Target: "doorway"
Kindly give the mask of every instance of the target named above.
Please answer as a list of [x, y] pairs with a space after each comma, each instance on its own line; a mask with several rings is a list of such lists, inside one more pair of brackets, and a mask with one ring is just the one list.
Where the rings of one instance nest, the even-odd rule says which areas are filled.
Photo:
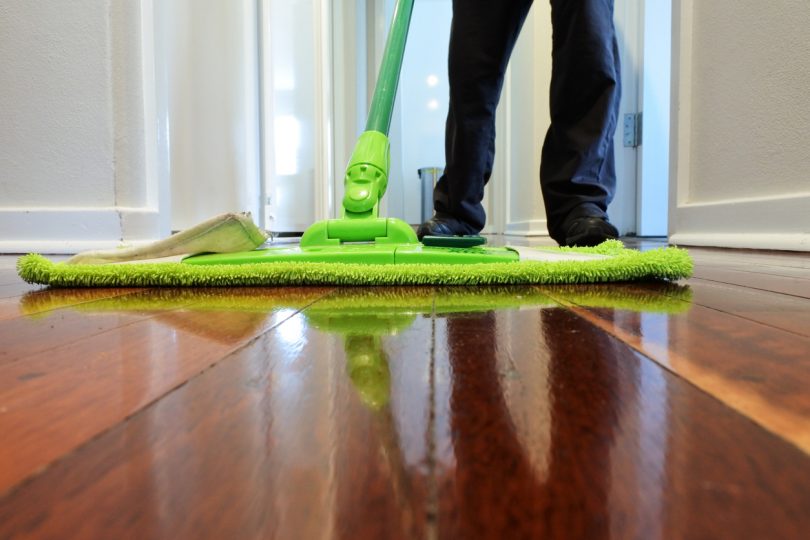
[[[667, 230], [671, 24], [671, 0], [616, 0], [615, 17], [622, 61], [623, 93], [615, 147], [619, 184], [616, 197], [610, 207], [610, 215], [622, 234], [646, 236], [665, 236]], [[447, 108], [446, 56], [452, 12], [450, 0], [418, 0], [415, 5], [396, 108], [392, 124], [392, 171], [385, 203], [387, 214], [416, 224], [421, 218], [421, 186], [417, 170], [423, 167], [442, 167], [444, 162], [444, 124]], [[365, 38], [353, 45], [367, 49], [355, 51], [367, 59], [366, 68], [356, 73], [355, 85], [370, 96], [395, 0], [356, 0], [365, 20], [353, 19], [354, 24], [366, 23]], [[494, 225], [487, 230], [494, 233], [507, 233], [501, 212], [507, 212], [504, 190], [493, 184], [498, 181], [514, 184], [521, 181], [506, 170], [488, 186], [487, 193], [490, 220]], [[536, 17], [535, 39], [550, 39], [550, 27], [546, 5], [537, 3], [531, 16]], [[537, 55], [532, 61], [537, 70], [549, 69], [548, 48], [535, 47], [530, 51], [516, 51], [515, 56]], [[529, 141], [515, 158], [531, 164], [540, 151], [541, 140]], [[524, 121], [522, 109], [516, 102], [512, 111], [501, 122], [499, 132], [510, 129], [510, 124]], [[517, 48], [532, 48], [529, 37], [522, 35]], [[533, 97], [545, 108], [548, 94]], [[626, 133], [624, 119], [631, 123], [635, 133]], [[528, 227], [525, 234], [538, 234], [538, 227]], [[545, 132], [547, 124], [532, 131], [534, 135]], [[512, 84], [520, 84], [520, 75], [514, 74]], [[537, 172], [533, 169], [532, 181], [537, 183]], [[335, 42], [335, 51], [344, 45]]]

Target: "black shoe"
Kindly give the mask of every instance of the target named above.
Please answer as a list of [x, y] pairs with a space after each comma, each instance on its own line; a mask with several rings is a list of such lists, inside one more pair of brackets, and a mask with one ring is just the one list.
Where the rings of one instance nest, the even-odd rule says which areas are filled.
[[585, 216], [574, 218], [566, 227], [565, 241], [560, 245], [572, 247], [574, 246], [585, 247], [596, 246], [609, 239], [614, 239], [618, 238], [618, 230], [606, 219], [601, 217]]
[[458, 221], [452, 218], [441, 216], [435, 216], [420, 225], [417, 230], [417, 236], [419, 240], [426, 236], [437, 236], [441, 237], [458, 236], [463, 236], [469, 233]]

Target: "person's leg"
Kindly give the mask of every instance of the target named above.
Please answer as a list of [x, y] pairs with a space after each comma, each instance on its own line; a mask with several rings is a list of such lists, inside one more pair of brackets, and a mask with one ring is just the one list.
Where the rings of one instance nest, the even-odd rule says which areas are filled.
[[[445, 173], [439, 180], [434, 192], [434, 205], [437, 219], [448, 223], [450, 231], [437, 231], [461, 234], [474, 234], [483, 229], [486, 217], [482, 203], [484, 188], [491, 175], [494, 158], [495, 116], [510, 55], [533, 0], [453, 0], [453, 17], [449, 53], [450, 102], [446, 130], [446, 160]], [[428, 222], [419, 231], [419, 235], [436, 233], [435, 222]]]
[[544, 143], [540, 176], [550, 234], [558, 243], [565, 244], [573, 220], [586, 216], [607, 219], [607, 208], [615, 193], [616, 179], [613, 151], [613, 137], [616, 127], [620, 98], [620, 70], [618, 48], [613, 18], [614, 0], [552, 0], [553, 54], [550, 100], [552, 122]]

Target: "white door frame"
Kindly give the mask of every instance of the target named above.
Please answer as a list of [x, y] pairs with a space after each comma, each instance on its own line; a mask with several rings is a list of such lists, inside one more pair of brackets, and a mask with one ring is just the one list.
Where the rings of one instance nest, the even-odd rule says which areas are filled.
[[669, 193], [670, 124], [672, 47], [672, 0], [645, 0], [641, 4], [641, 28], [639, 86], [639, 109], [643, 114], [642, 143], [638, 151], [637, 235], [642, 236], [666, 236]]

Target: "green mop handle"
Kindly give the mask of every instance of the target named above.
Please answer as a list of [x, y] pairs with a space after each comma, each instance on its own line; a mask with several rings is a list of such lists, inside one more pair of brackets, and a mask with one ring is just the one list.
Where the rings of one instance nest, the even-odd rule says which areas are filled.
[[388, 135], [395, 102], [414, 4], [414, 0], [399, 0], [395, 8], [392, 24], [387, 40], [384, 54], [366, 126], [366, 131], [375, 131]]
[[358, 140], [346, 170], [345, 179], [346, 192], [343, 201], [343, 217], [348, 219], [361, 218], [377, 218], [379, 202], [387, 188], [390, 165], [390, 153], [388, 137], [400, 76], [414, 4], [414, 0], [397, 0], [390, 28], [365, 131]]

